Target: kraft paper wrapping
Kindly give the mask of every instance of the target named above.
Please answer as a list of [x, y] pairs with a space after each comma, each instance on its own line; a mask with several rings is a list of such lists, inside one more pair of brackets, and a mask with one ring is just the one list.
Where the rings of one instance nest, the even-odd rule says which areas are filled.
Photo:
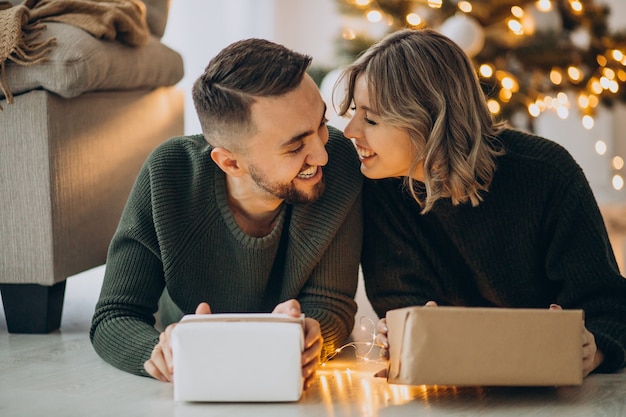
[[175, 401], [216, 402], [283, 402], [300, 400], [303, 382], [301, 367], [301, 356], [304, 344], [303, 317], [299, 319], [277, 314], [213, 314], [185, 316], [172, 332], [172, 345], [174, 366], [173, 383]]
[[389, 311], [386, 316], [387, 320], [390, 358], [388, 372], [388, 382], [394, 384], [421, 385], [526, 386], [581, 385], [582, 381], [582, 356], [583, 310], [573, 310], [437, 307], [408, 307]]

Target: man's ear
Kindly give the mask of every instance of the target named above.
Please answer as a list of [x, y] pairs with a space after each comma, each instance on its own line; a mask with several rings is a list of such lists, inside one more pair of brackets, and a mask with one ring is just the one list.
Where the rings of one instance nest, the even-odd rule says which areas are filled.
[[237, 155], [225, 148], [216, 147], [211, 150], [211, 157], [213, 160], [226, 174], [234, 176], [240, 176], [243, 174], [243, 170], [239, 161]]

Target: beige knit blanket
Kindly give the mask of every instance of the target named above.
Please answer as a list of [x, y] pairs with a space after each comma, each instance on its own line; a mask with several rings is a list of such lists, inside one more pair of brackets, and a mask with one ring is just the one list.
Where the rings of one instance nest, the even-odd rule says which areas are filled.
[[0, 87], [9, 104], [13, 103], [13, 95], [8, 85], [5, 69], [6, 62], [10, 61], [23, 66], [32, 65], [43, 61], [57, 40], [53, 38], [44, 41], [36, 41], [43, 27], [42, 22], [61, 22], [77, 26], [97, 38], [109, 40], [116, 40], [134, 46], [144, 45], [149, 40], [149, 31], [146, 19], [146, 8], [141, 0], [25, 0], [22, 4], [14, 6], [6, 1], [0, 1]]

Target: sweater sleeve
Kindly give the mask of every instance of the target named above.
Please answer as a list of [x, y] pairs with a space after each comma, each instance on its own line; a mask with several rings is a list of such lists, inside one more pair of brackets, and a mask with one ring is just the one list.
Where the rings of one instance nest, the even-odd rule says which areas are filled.
[[154, 346], [158, 343], [159, 333], [154, 327], [155, 320], [153, 314], [157, 311], [158, 300], [164, 288], [163, 269], [158, 250], [156, 235], [152, 219], [150, 181], [148, 167], [144, 166], [136, 181], [109, 249], [101, 293], [95, 309], [90, 331], [90, 339], [95, 350], [105, 361], [122, 370], [138, 375], [147, 376], [142, 364], [149, 358]]
[[580, 169], [576, 171], [567, 187], [557, 191], [553, 198], [554, 205], [548, 210], [545, 241], [549, 242], [545, 263], [548, 278], [560, 282], [561, 288], [557, 301], [564, 308], [579, 308], [584, 310], [586, 328], [594, 334], [597, 345], [606, 358], [598, 369], [599, 372], [611, 372], [626, 366], [626, 280], [620, 274], [600, 211], [588, 183]]

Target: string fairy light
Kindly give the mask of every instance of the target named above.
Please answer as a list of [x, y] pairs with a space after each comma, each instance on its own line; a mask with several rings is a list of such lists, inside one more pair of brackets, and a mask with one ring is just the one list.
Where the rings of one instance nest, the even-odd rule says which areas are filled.
[[[326, 363], [326, 362], [333, 358], [345, 349], [348, 348], [353, 348], [355, 352], [357, 361], [368, 362], [384, 362], [378, 355], [379, 350], [375, 348], [380, 348], [384, 347], [376, 342], [376, 327], [374, 321], [368, 317], [362, 316], [359, 320], [359, 328], [368, 335], [368, 339], [363, 341], [354, 341], [347, 343], [336, 349], [321, 362], [323, 367]], [[360, 354], [359, 350], [360, 347], [365, 347], [365, 352]]]

